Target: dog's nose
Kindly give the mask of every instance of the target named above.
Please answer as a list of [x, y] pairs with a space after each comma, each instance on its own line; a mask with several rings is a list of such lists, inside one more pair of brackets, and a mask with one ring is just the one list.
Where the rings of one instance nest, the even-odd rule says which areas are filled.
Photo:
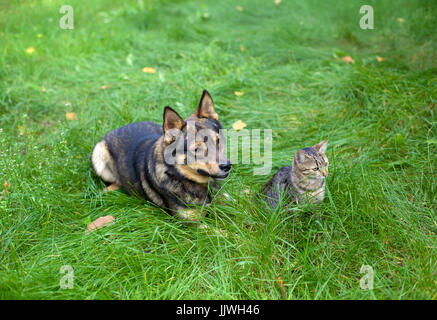
[[229, 159], [226, 164], [220, 164], [219, 167], [221, 170], [228, 172], [226, 171], [230, 171], [230, 170], [232, 166], [231, 162], [230, 161]]

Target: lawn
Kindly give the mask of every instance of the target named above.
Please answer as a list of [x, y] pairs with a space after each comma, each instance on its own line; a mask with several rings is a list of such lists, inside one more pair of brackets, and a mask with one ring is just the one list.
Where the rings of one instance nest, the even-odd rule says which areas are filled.
[[[437, 189], [437, 3], [432, 1], [385, 1], [284, 0], [277, 6], [273, 0], [212, 1], [208, 0], [68, 1], [74, 10], [74, 30], [59, 28], [61, 0], [0, 1], [0, 299], [437, 299]], [[246, 129], [273, 129], [273, 169], [269, 175], [253, 175], [254, 164], [234, 163], [230, 178], [221, 184], [231, 198], [213, 202], [204, 221], [212, 229], [200, 229], [182, 223], [151, 204], [120, 191], [101, 193], [105, 185], [93, 172], [89, 158], [93, 147], [108, 131], [134, 121], [162, 121], [163, 107], [169, 105], [186, 118], [196, 107], [203, 89], [210, 91], [223, 126], [229, 129], [239, 119], [247, 124]], [[253, 199], [265, 183], [281, 166], [290, 165], [295, 151], [329, 137], [328, 155], [330, 165], [325, 202], [315, 208], [297, 208], [292, 212], [264, 209]], [[374, 7], [374, 29], [360, 29], [360, 7], [366, 3]], [[114, 215], [116, 223], [89, 234], [83, 233], [90, 222], [104, 215]], [[368, 265], [374, 270], [373, 291], [360, 288], [361, 266]], [[66, 264], [75, 272], [72, 289], [60, 288]], [[144, 67], [153, 68], [155, 73], [142, 72]]]

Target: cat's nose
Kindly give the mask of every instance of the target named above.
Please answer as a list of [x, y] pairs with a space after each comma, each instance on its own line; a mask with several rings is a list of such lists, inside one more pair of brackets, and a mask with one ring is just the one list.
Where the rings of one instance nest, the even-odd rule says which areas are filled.
[[226, 164], [221, 164], [220, 163], [219, 168], [222, 170], [226, 172], [230, 171], [230, 170], [232, 166], [231, 161], [230, 163], [230, 159], [229, 161], [228, 159]]

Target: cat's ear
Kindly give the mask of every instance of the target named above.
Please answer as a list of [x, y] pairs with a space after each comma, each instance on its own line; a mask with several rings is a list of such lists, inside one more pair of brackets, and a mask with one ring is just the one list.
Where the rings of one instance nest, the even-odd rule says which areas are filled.
[[327, 147], [328, 139], [326, 139], [317, 144], [312, 147], [314, 148], [321, 153], [325, 154], [327, 149]]
[[295, 154], [295, 159], [296, 159], [298, 163], [303, 163], [309, 159], [311, 158], [309, 157], [305, 151], [301, 149], [302, 150], [298, 150]]
[[185, 123], [183, 119], [178, 115], [178, 113], [171, 108], [167, 106], [166, 106], [164, 110], [163, 119], [163, 129], [165, 142], [168, 144], [173, 140], [174, 135], [184, 127]]
[[198, 108], [195, 113], [199, 118], [211, 118], [215, 120], [218, 120], [218, 116], [214, 108], [214, 103], [210, 95], [207, 90], [204, 90], [199, 104]]

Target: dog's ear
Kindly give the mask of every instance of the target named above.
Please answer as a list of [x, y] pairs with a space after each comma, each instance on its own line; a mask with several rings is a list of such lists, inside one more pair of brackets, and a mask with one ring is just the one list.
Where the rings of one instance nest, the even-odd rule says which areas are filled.
[[214, 109], [214, 103], [210, 95], [207, 90], [204, 90], [197, 110], [195, 113], [199, 118], [211, 118], [215, 120], [218, 120], [218, 116]]
[[312, 147], [314, 148], [321, 153], [325, 154], [327, 149], [327, 145], [328, 139], [326, 139], [317, 144]]
[[174, 140], [175, 134], [183, 128], [185, 124], [184, 120], [178, 115], [178, 113], [171, 108], [167, 106], [166, 106], [164, 110], [163, 119], [163, 126], [164, 138], [166, 143], [169, 144]]

